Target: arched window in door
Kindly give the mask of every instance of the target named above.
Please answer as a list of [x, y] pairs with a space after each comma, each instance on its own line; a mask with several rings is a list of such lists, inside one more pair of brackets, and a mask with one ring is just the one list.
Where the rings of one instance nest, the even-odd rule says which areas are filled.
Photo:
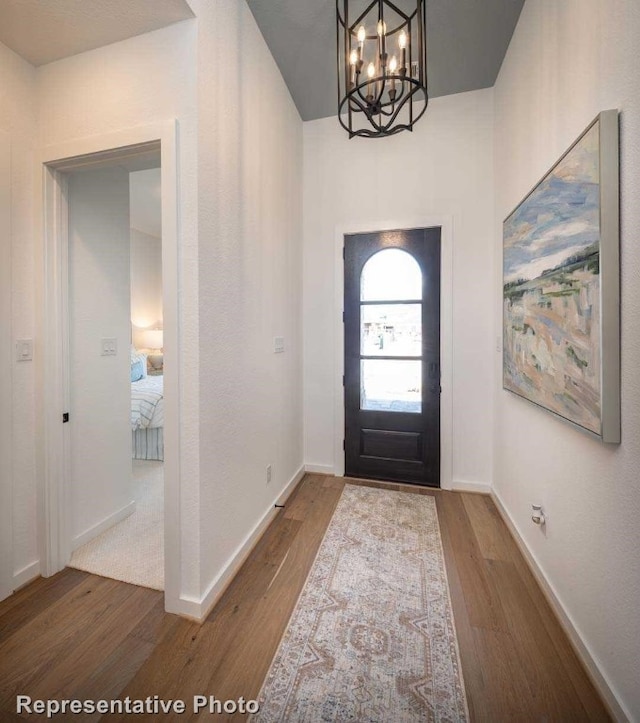
[[388, 248], [375, 253], [363, 266], [360, 283], [360, 324], [361, 384], [360, 405], [363, 410], [418, 413], [422, 412], [422, 321], [423, 275], [419, 264], [411, 254], [401, 249]]
[[422, 272], [418, 263], [414, 257], [405, 250], [394, 248], [388, 248], [373, 254], [363, 266], [361, 277], [361, 301], [370, 301], [395, 300], [408, 298], [415, 299], [422, 299]]

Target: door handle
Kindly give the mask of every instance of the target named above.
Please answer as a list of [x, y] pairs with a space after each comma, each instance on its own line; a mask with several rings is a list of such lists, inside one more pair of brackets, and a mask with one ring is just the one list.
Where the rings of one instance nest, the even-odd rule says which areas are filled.
[[432, 393], [436, 393], [440, 394], [442, 390], [441, 391], [441, 386], [438, 384], [433, 384], [432, 386], [431, 384], [430, 391]]

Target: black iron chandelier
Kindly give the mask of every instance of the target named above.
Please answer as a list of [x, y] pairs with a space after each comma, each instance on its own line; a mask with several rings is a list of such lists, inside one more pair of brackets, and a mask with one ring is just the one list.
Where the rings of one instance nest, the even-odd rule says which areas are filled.
[[339, 120], [350, 136], [377, 137], [389, 136], [404, 130], [412, 130], [415, 123], [424, 113], [428, 104], [426, 42], [426, 1], [421, 0], [336, 0]]

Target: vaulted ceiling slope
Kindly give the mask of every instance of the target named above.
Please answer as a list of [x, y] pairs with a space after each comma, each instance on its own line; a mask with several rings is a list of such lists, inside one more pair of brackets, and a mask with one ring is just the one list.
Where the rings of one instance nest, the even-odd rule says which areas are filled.
[[[35, 66], [41, 65], [157, 29], [194, 16], [186, 0], [0, 0], [0, 41], [9, 47]], [[493, 86], [525, 0], [427, 0], [429, 95], [435, 97]], [[246, 0], [277, 63], [303, 120], [337, 115], [335, 0]], [[395, 0], [400, 4], [410, 0]]]
[[33, 65], [38, 66], [161, 28], [194, 16], [186, 0], [0, 0], [0, 41]]
[[[429, 89], [430, 98], [493, 86], [525, 0], [426, 0]], [[336, 0], [247, 0], [256, 20], [280, 70], [303, 120], [311, 120], [337, 114], [336, 64]]]

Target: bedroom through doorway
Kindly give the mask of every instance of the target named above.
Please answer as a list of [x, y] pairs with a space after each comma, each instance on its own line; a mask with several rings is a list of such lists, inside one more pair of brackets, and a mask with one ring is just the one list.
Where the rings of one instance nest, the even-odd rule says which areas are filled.
[[119, 160], [115, 165], [76, 171], [68, 175], [69, 388], [70, 392], [70, 518], [72, 530], [70, 567], [149, 588], [164, 590], [164, 437], [163, 342], [164, 328], [163, 297], [160, 153]]

